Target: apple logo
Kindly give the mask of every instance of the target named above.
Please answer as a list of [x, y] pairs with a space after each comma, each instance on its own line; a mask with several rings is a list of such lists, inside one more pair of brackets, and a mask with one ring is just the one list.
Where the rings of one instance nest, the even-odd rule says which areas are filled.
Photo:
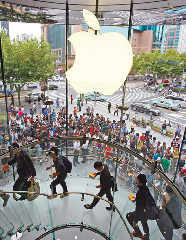
[[[129, 42], [124, 35], [116, 32], [111, 32], [100, 35], [101, 34], [96, 35], [91, 32], [81, 31], [71, 35], [68, 40], [72, 43], [75, 50], [75, 60], [73, 66], [66, 72], [66, 76], [70, 84], [76, 92], [80, 93], [99, 92], [105, 95], [111, 95], [117, 91], [121, 86], [124, 82], [132, 67], [133, 61], [133, 55], [132, 48]], [[99, 30], [100, 26], [98, 21], [94, 14], [84, 9], [83, 14], [85, 20], [88, 26], [95, 30]]]

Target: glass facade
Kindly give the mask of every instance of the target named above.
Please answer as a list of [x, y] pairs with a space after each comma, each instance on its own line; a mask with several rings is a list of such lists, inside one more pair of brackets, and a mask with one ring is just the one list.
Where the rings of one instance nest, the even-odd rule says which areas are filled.
[[156, 25], [152, 26], [139, 26], [139, 30], [142, 31], [152, 30], [154, 34], [153, 35], [153, 39], [154, 45], [153, 43], [152, 49], [156, 49], [156, 48], [160, 49], [160, 51], [164, 52], [164, 45], [166, 37], [167, 26], [165, 25], [159, 25], [155, 26]]
[[[59, 55], [61, 55], [61, 50], [62, 52], [62, 62], [65, 62], [65, 33], [66, 35], [65, 25], [55, 24], [57, 25], [55, 25], [48, 27], [48, 42], [50, 45], [52, 50], [53, 49], [59, 49], [59, 51], [57, 50], [56, 54]], [[71, 45], [69, 41], [68, 44], [68, 56], [71, 56]], [[69, 35], [71, 34], [70, 27], [69, 29]], [[59, 58], [58, 60], [60, 61]]]

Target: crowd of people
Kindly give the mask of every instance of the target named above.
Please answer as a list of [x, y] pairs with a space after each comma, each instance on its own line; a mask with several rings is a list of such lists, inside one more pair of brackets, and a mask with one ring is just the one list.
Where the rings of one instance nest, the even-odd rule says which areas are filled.
[[[124, 151], [120, 151], [106, 144], [101, 143], [97, 140], [100, 139], [120, 144], [122, 146], [127, 147], [141, 155], [151, 162], [157, 160], [159, 168], [166, 174], [170, 174], [173, 179], [175, 171], [178, 170], [175, 183], [179, 190], [185, 194], [185, 184], [186, 168], [185, 170], [186, 151], [183, 149], [180, 160], [179, 155], [182, 143], [181, 127], [177, 126], [174, 137], [170, 146], [165, 142], [161, 142], [151, 135], [151, 125], [148, 123], [143, 133], [136, 132], [136, 125], [135, 121], [130, 122], [130, 109], [123, 113], [121, 125], [119, 121], [109, 119], [98, 113], [94, 113], [94, 108], [86, 105], [86, 111], [82, 113], [79, 100], [76, 106], [68, 117], [68, 129], [66, 126], [66, 108], [64, 102], [59, 106], [59, 98], [56, 102], [57, 110], [53, 109], [51, 112], [44, 102], [41, 106], [42, 111], [38, 113], [35, 102], [29, 114], [25, 113], [24, 106], [20, 108], [11, 104], [9, 107], [9, 121], [10, 135], [7, 134], [7, 129], [3, 123], [0, 124], [0, 136], [1, 152], [5, 151], [10, 144], [9, 137], [13, 145], [20, 146], [38, 139], [42, 140], [50, 137], [65, 136], [67, 128], [69, 136], [81, 136], [85, 134], [87, 137], [91, 137], [96, 140], [91, 141], [82, 142], [78, 140], [74, 141], [68, 141], [68, 146], [74, 150], [73, 167], [76, 167], [79, 163], [79, 154], [83, 154], [83, 159], [80, 163], [86, 163], [89, 149], [93, 149], [97, 156], [98, 162], [95, 168], [102, 172], [103, 166], [108, 168], [107, 172], [115, 170], [116, 166], [112, 159], [117, 156], [122, 163], [119, 166], [119, 178], [125, 181], [129, 191], [139, 192], [142, 180], [138, 181], [138, 176], [144, 175], [147, 180], [143, 184], [149, 188], [149, 196], [153, 196], [155, 206], [158, 202], [160, 195], [152, 186], [152, 183], [160, 192], [167, 187], [164, 182], [157, 173], [153, 175], [143, 161]], [[60, 176], [64, 169], [56, 161], [58, 154], [57, 147], [61, 144], [60, 140], [49, 141], [35, 147], [39, 154], [39, 148], [45, 150], [50, 150], [50, 156], [54, 159], [54, 164], [46, 169], [47, 170], [54, 166], [56, 169], [56, 175], [51, 178], [56, 178], [51, 184], [52, 196], [48, 198], [55, 198], [57, 184], [61, 184], [63, 188], [64, 196], [68, 196], [68, 190], [65, 182], [66, 172], [61, 179]], [[129, 213], [127, 216], [128, 221], [134, 228], [134, 236], [142, 236], [136, 224], [141, 219], [136, 219], [135, 213]], [[98, 197], [106, 193], [109, 200], [113, 199], [110, 195], [110, 184], [108, 190], [100, 190]], [[93, 203], [84, 206], [88, 209], [93, 208], [97, 203], [99, 199], [94, 199]], [[5, 207], [10, 195], [0, 194], [4, 201]], [[161, 134], [163, 135], [167, 125], [165, 120], [162, 126]], [[17, 185], [21, 179], [20, 175], [14, 186], [14, 190], [17, 190]], [[32, 165], [33, 171], [30, 178], [33, 178], [36, 174]], [[115, 107], [114, 115], [118, 113], [118, 106]], [[144, 231], [146, 231], [148, 236], [148, 229], [145, 224]], [[24, 200], [26, 196], [21, 196], [19, 200]], [[24, 155], [30, 158], [22, 151], [20, 156]], [[8, 162], [9, 166], [14, 162]], [[113, 209], [111, 205], [108, 210]], [[110, 105], [107, 110], [110, 112]], [[132, 223], [135, 218], [135, 224]]]
[[[86, 105], [86, 112], [82, 113], [79, 107], [79, 102], [77, 102], [77, 107], [74, 107], [73, 112], [69, 114], [68, 121], [68, 136], [81, 136], [86, 134], [86, 136], [113, 142], [129, 148], [143, 156], [151, 162], [158, 160], [158, 167], [164, 172], [174, 174], [174, 173], [178, 164], [178, 171], [182, 176], [180, 180], [183, 184], [185, 177], [184, 167], [186, 158], [186, 151], [183, 149], [180, 160], [178, 161], [182, 140], [181, 129], [178, 124], [175, 132], [175, 136], [172, 141], [171, 146], [167, 146], [167, 142], [161, 142], [151, 135], [151, 127], [148, 122], [146, 128], [142, 134], [137, 133], [135, 121], [130, 123], [130, 110], [128, 110], [122, 115], [121, 132], [120, 129], [120, 121], [111, 120], [98, 113], [94, 113], [94, 108]], [[59, 107], [58, 98], [57, 100], [57, 110], [49, 111], [49, 108], [43, 103], [41, 106], [42, 112], [37, 111], [35, 102], [33, 103], [32, 112], [29, 114], [25, 113], [24, 107], [19, 108], [10, 103], [9, 110], [9, 126], [11, 131], [9, 136], [3, 123], [0, 124], [0, 137], [1, 151], [3, 151], [9, 146], [9, 138], [10, 136], [12, 142], [17, 142], [21, 146], [26, 143], [36, 140], [56, 136], [66, 136], [66, 108], [64, 102]], [[92, 143], [81, 143], [69, 141], [69, 147], [74, 147], [74, 167], [78, 162], [78, 156], [81, 150], [83, 155], [86, 155], [90, 144], [92, 144], [97, 150], [99, 158], [108, 160], [114, 156], [116, 156], [116, 150], [104, 144], [94, 142]], [[56, 140], [57, 141], [47, 143], [40, 145], [44, 149], [48, 149], [53, 146], [58, 145], [60, 141]], [[162, 126], [162, 134], [167, 125], [165, 120]], [[183, 191], [183, 185], [182, 183], [179, 190]], [[132, 159], [129, 159], [130, 164], [133, 165]], [[82, 162], [86, 162], [86, 156], [85, 156]], [[123, 157], [122, 161], [126, 161], [126, 157]], [[130, 124], [126, 124], [128, 120]]]

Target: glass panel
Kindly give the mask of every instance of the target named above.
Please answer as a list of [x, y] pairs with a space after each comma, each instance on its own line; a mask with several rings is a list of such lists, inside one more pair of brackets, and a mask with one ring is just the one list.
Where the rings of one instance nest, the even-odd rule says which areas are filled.
[[[87, 145], [80, 141], [80, 145], [77, 151], [77, 145], [71, 140], [67, 142], [68, 147], [66, 149], [66, 141], [55, 140], [59, 153], [63, 155], [67, 154], [68, 158], [73, 164], [72, 172], [68, 174], [66, 181], [69, 192], [82, 192], [94, 194], [98, 194], [99, 190], [96, 186], [100, 184], [99, 176], [92, 180], [88, 175], [92, 172], [97, 172], [94, 168], [95, 161], [99, 160], [107, 166], [112, 176], [115, 176], [119, 191], [112, 193], [114, 199], [114, 203], [119, 210], [126, 224], [132, 233], [133, 229], [129, 224], [126, 215], [131, 212], [135, 211], [136, 203], [132, 203], [128, 196], [131, 194], [136, 195], [139, 188], [136, 183], [136, 178], [139, 173], [144, 173], [148, 179], [147, 185], [158, 207], [162, 207], [162, 194], [165, 190], [167, 184], [156, 174], [152, 175], [146, 165], [139, 159], [128, 153], [98, 142], [94, 141], [88, 143], [88, 148], [86, 149]], [[110, 205], [102, 200], [92, 209], [85, 209], [84, 204], [90, 204], [93, 200], [93, 196], [89, 196], [85, 195], [82, 200], [82, 194], [70, 194], [70, 196], [62, 198], [58, 197], [53, 199], [48, 199], [44, 196], [40, 196], [33, 201], [30, 202], [26, 200], [17, 202], [11, 196], [6, 207], [2, 209], [1, 213], [3, 217], [4, 221], [10, 218], [13, 223], [3, 227], [5, 234], [11, 230], [14, 234], [20, 227], [26, 234], [28, 225], [32, 231], [37, 225], [44, 231], [45, 228], [50, 229], [60, 224], [73, 223], [78, 223], [89, 224], [94, 227], [97, 227], [114, 239], [121, 240], [124, 235], [127, 240], [129, 235], [123, 222], [117, 213], [104, 209]], [[51, 195], [50, 185], [52, 181], [50, 175], [56, 169], [52, 168], [46, 172], [46, 167], [53, 165], [53, 160], [45, 152], [54, 144], [46, 142], [31, 148], [27, 147], [26, 149], [34, 164], [36, 171], [36, 181], [40, 182], [40, 192]], [[154, 220], [149, 220], [148, 223], [150, 230], [150, 239], [159, 239], [161, 235], [159, 228]], [[154, 157], [151, 159], [151, 155], [144, 153], [138, 144], [134, 150], [145, 156], [153, 161]], [[5, 190], [12, 190], [12, 183], [8, 182], [3, 188]], [[176, 165], [171, 162], [169, 171], [174, 174]], [[59, 184], [57, 187], [57, 193], [62, 193], [63, 189]], [[112, 161], [117, 157], [123, 164], [118, 164]], [[179, 228], [179, 235], [183, 232], [183, 228]], [[143, 233], [143, 229], [139, 220], [139, 226]], [[159, 169], [164, 170], [162, 166], [158, 163]], [[11, 219], [11, 212], [16, 210]], [[151, 185], [155, 185], [159, 192]], [[106, 194], [102, 198], [107, 199]], [[0, 199], [2, 205], [4, 199]], [[183, 207], [182, 211], [184, 214], [185, 209]], [[125, 144], [122, 139], [121, 144]], [[161, 153], [159, 158], [162, 159]], [[19, 176], [16, 174], [15, 179]]]

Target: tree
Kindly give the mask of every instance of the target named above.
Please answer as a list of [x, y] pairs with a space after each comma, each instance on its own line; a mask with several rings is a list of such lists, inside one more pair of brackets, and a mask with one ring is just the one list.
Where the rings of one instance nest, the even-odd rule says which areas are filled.
[[2, 46], [4, 58], [5, 75], [7, 82], [14, 85], [18, 94], [19, 105], [21, 105], [20, 98], [20, 94], [21, 90], [25, 84], [29, 82], [46, 80], [51, 77], [55, 74], [55, 65], [54, 61], [56, 60], [56, 55], [51, 53], [51, 49], [48, 43], [41, 36], [41, 40], [33, 39], [21, 42], [18, 38], [12, 41], [7, 37], [5, 33], [2, 32]]
[[139, 55], [134, 56], [133, 67], [131, 71], [131, 75], [132, 74], [138, 73], [145, 74], [147, 69], [150, 69], [150, 72], [153, 74], [157, 73], [159, 77], [160, 76], [166, 76], [170, 75], [171, 77], [175, 75], [178, 76], [182, 76], [183, 68], [186, 69], [186, 53], [182, 54], [180, 54], [175, 50], [171, 48], [169, 50], [163, 53], [161, 53], [158, 49], [152, 52], [145, 53], [143, 52]]

